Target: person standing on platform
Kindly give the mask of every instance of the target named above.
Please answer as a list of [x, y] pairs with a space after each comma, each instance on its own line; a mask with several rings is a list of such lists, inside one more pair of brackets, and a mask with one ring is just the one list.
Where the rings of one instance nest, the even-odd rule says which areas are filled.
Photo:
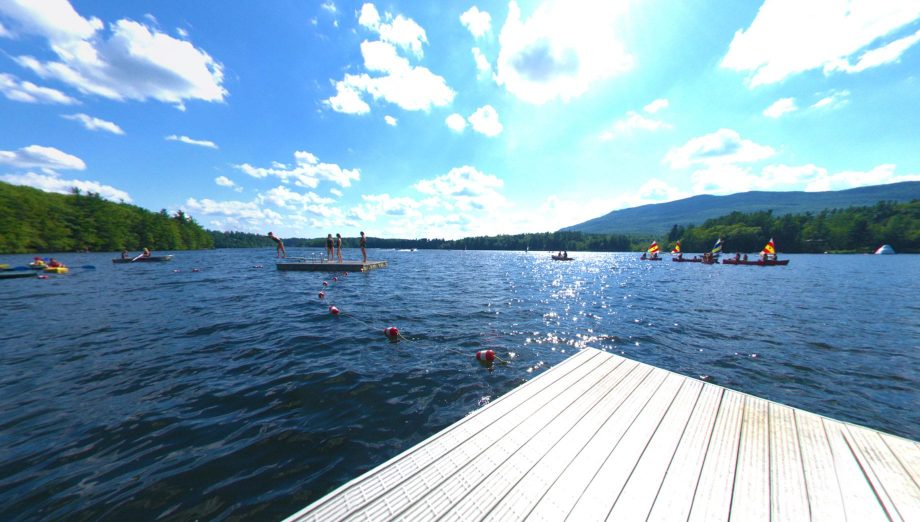
[[361, 231], [360, 234], [361, 236], [359, 242], [360, 247], [362, 255], [362, 262], [367, 264], [366, 245], [366, 239], [365, 232]]
[[342, 248], [342, 238], [340, 233], [336, 233], [336, 248], [338, 263], [343, 263]]
[[326, 259], [331, 262], [333, 257], [333, 248], [334, 242], [331, 233], [327, 235], [326, 242]]
[[276, 244], [277, 257], [281, 258], [286, 256], [286, 252], [282, 240], [274, 235], [271, 231], [268, 233], [268, 237], [273, 240]]

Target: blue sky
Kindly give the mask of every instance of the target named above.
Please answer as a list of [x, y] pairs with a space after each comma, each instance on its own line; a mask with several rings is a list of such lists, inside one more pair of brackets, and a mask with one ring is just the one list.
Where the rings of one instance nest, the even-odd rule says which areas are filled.
[[0, 180], [64, 193], [74, 186], [151, 209], [186, 210], [208, 229], [274, 232], [283, 237], [356, 236], [361, 229], [376, 237], [456, 237], [556, 230], [618, 209], [705, 193], [726, 194], [749, 190], [833, 190], [920, 178], [920, 0], [793, 1], [725, 2], [578, 0], [541, 1], [411, 2], [282, 1], [213, 3], [178, 1], [135, 2], [3, 0], [0, 4]]

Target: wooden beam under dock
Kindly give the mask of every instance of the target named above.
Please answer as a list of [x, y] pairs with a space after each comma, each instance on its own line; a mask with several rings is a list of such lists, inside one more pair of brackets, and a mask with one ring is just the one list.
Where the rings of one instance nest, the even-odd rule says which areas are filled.
[[384, 268], [388, 265], [386, 261], [368, 261], [366, 262], [345, 260], [341, 263], [332, 261], [328, 262], [309, 261], [304, 259], [288, 258], [287, 260], [276, 263], [277, 270], [286, 271], [336, 272], [365, 272], [369, 270], [380, 268]]

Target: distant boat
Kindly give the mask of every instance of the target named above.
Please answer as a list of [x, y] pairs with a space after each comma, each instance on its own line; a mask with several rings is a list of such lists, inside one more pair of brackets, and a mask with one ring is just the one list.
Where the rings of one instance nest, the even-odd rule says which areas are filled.
[[722, 264], [727, 265], [767, 266], [784, 266], [789, 264], [789, 259], [779, 260], [776, 255], [775, 245], [773, 239], [771, 238], [760, 253], [760, 258], [755, 260], [750, 260], [742, 259], [736, 254], [735, 258], [722, 260]]
[[653, 241], [648, 248], [646, 252], [641, 255], [640, 260], [655, 261], [660, 261], [661, 259], [658, 255], [660, 248], [656, 241]]
[[884, 244], [875, 251], [874, 254], [881, 255], [889, 255], [896, 254], [895, 250], [888, 244]]

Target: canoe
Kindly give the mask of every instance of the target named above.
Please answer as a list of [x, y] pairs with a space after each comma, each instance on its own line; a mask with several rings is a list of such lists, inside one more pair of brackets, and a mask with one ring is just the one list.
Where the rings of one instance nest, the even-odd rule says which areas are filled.
[[50, 266], [44, 268], [44, 272], [48, 273], [52, 273], [63, 274], [67, 273], [69, 270], [68, 268], [63, 266], [55, 267], [50, 267]]
[[12, 270], [8, 271], [4, 271], [0, 272], [0, 279], [28, 278], [26, 277], [36, 278], [36, 273], [32, 271], [25, 270], [21, 271], [15, 271]]
[[674, 262], [687, 262], [698, 263], [702, 262], [702, 258], [677, 258], [675, 257], [671, 259]]
[[790, 259], [778, 260], [746, 260], [724, 259], [721, 263], [728, 265], [764, 266], [785, 266], [789, 264]]
[[575, 258], [570, 257], [566, 257], [553, 255], [554, 256], [551, 256], [553, 260], [558, 261], [571, 261]]
[[648, 257], [644, 258], [640, 257], [640, 260], [649, 261], [660, 261], [664, 258], [658, 257], [653, 257], [655, 258]]
[[165, 256], [157, 256], [141, 257], [136, 259], [132, 258], [123, 259], [121, 258], [116, 258], [111, 261], [116, 264], [131, 263], [156, 262], [164, 262], [171, 261], [173, 257], [172, 255], [167, 255]]

